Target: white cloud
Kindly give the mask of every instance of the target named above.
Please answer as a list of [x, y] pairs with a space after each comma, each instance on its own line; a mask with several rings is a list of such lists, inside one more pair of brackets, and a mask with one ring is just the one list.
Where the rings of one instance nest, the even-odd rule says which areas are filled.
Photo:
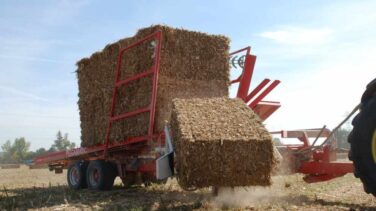
[[335, 127], [344, 117], [344, 115], [352, 110], [354, 106], [358, 104], [368, 82], [375, 78], [376, 61], [373, 59], [372, 55], [376, 54], [375, 46], [370, 43], [369, 46], [361, 45], [356, 47], [352, 46], [348, 46], [344, 49], [340, 49], [330, 54], [326, 54], [327, 58], [317, 63], [313, 66], [302, 66], [299, 73], [293, 73], [286, 72], [283, 77], [281, 85], [274, 90], [268, 98], [281, 101], [282, 107], [266, 121], [270, 130], [310, 128], [317, 128], [321, 127], [325, 124], [331, 129]]
[[329, 28], [307, 28], [291, 27], [287, 27], [283, 29], [272, 31], [268, 31], [260, 33], [259, 36], [269, 39], [282, 44], [295, 45], [314, 45], [323, 43], [329, 40], [333, 32], [333, 30]]
[[[282, 82], [271, 94], [267, 99], [281, 101], [282, 107], [265, 122], [270, 130], [313, 128], [319, 128], [325, 124], [331, 129], [335, 127], [355, 105], [359, 103], [362, 94], [368, 82], [375, 78], [376, 62], [373, 55], [376, 55], [376, 42], [374, 38], [376, 34], [376, 30], [370, 26], [376, 23], [375, 15], [371, 12], [376, 4], [369, 1], [361, 3], [356, 1], [348, 5], [344, 3], [323, 6], [324, 9], [314, 12], [322, 14], [320, 19], [315, 19], [316, 24], [318, 23], [326, 27], [312, 28], [308, 22], [304, 25], [293, 23], [284, 23], [285, 27], [275, 26], [258, 34], [260, 38], [264, 38], [266, 48], [261, 49], [259, 60], [263, 59], [264, 65], [264, 69], [271, 70], [270, 77], [277, 75]], [[356, 17], [348, 14], [360, 14]]]

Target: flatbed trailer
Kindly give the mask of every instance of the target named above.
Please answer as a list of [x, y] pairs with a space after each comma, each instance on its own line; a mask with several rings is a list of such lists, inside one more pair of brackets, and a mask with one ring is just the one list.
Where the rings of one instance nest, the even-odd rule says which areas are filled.
[[[154, 131], [155, 114], [158, 83], [161, 42], [162, 31], [157, 31], [123, 49], [119, 53], [115, 72], [116, 76], [108, 125], [105, 139], [103, 144], [87, 147], [82, 147], [65, 151], [50, 153], [34, 159], [34, 165], [48, 165], [50, 170], [59, 173], [68, 168], [67, 177], [68, 183], [71, 188], [78, 189], [88, 187], [92, 189], [103, 190], [112, 188], [115, 177], [119, 176], [126, 185], [137, 183], [147, 183], [165, 179], [174, 174], [172, 141], [167, 127], [162, 131]], [[264, 101], [264, 99], [281, 81], [265, 79], [251, 91], [249, 91], [256, 61], [256, 56], [251, 54], [251, 46], [230, 53], [230, 64], [235, 68], [241, 68], [241, 74], [235, 79], [231, 81], [230, 85], [238, 85], [236, 97], [242, 99], [263, 121], [271, 115], [281, 106], [279, 102], [271, 101]], [[131, 82], [147, 76], [152, 76], [152, 92], [149, 106], [115, 116], [114, 111], [118, 88]], [[307, 159], [299, 161], [301, 165], [293, 167], [299, 172], [310, 175], [327, 175], [306, 181], [311, 182], [322, 181], [336, 177], [352, 171], [352, 165], [344, 164], [325, 159], [326, 155], [313, 157], [314, 154], [319, 154], [320, 149], [310, 148]], [[153, 64], [151, 69], [122, 80], [120, 78], [123, 57], [125, 52], [142, 44], [151, 41], [155, 43]], [[149, 113], [148, 133], [142, 136], [130, 137], [125, 140], [114, 143], [109, 142], [112, 122], [124, 120], [142, 113]], [[300, 157], [295, 152], [306, 151], [308, 146], [306, 142], [302, 145], [296, 147], [284, 146], [289, 152], [289, 162], [296, 162]], [[327, 163], [331, 163], [328, 169]], [[306, 162], [306, 167], [302, 166]]]

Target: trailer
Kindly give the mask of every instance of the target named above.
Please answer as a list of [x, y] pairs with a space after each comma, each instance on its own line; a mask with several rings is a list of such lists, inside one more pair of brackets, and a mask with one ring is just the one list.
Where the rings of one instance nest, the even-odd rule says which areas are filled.
[[[167, 124], [163, 131], [154, 131], [156, 102], [161, 45], [161, 31], [157, 31], [134, 43], [125, 48], [120, 50], [117, 62], [111, 108], [104, 144], [51, 153], [34, 159], [34, 165], [48, 165], [50, 170], [56, 173], [63, 173], [63, 169], [67, 169], [67, 180], [70, 187], [74, 189], [88, 188], [96, 190], [107, 190], [112, 188], [115, 178], [119, 176], [126, 186], [138, 183], [150, 184], [150, 182], [162, 181], [174, 175], [174, 156], [173, 141]], [[299, 130], [297, 131], [280, 131], [281, 136], [292, 138], [297, 138], [304, 143], [300, 145], [288, 145], [278, 148], [284, 159], [292, 169], [291, 173], [306, 173], [305, 182], [311, 182], [325, 181], [353, 171], [352, 163], [339, 163], [333, 155], [335, 148], [332, 142], [319, 147], [309, 144], [308, 138], [329, 136], [330, 132], [326, 130]], [[264, 121], [270, 116], [281, 106], [280, 102], [263, 100], [281, 81], [265, 79], [252, 90], [250, 88], [256, 60], [256, 56], [251, 54], [251, 46], [230, 53], [230, 62], [234, 68], [240, 69], [240, 75], [229, 84], [237, 86], [236, 97], [241, 99]], [[148, 76], [152, 78], [151, 102], [148, 106], [118, 115], [114, 115], [115, 108], [119, 87], [125, 86], [131, 82]], [[121, 80], [121, 66], [126, 52], [146, 42], [155, 42], [153, 64], [149, 70]], [[122, 141], [115, 143], [110, 142], [111, 127], [114, 122], [133, 117], [142, 113], [148, 113], [149, 117], [148, 132], [142, 136], [130, 137]]]

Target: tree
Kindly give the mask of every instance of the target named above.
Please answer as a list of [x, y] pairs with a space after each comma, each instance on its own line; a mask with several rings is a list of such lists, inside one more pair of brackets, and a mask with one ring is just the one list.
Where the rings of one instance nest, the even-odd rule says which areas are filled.
[[346, 149], [350, 149], [350, 145], [347, 140], [348, 136], [350, 133], [351, 129], [347, 128], [339, 128], [335, 133], [335, 137], [337, 140], [337, 146], [340, 148]]
[[12, 144], [10, 140], [7, 140], [6, 143], [1, 146], [3, 152], [2, 159], [3, 162], [8, 162], [12, 161], [13, 157], [12, 159], [14, 152], [14, 148], [12, 148]]
[[4, 162], [22, 162], [26, 160], [29, 153], [30, 143], [25, 140], [26, 139], [22, 137], [20, 138], [16, 138], [14, 142], [12, 144], [9, 140], [4, 144], [1, 147], [4, 152], [3, 159]]
[[37, 149], [35, 152], [35, 153], [37, 156], [45, 154], [47, 151], [46, 149], [42, 147], [42, 148]]
[[273, 141], [275, 146], [282, 146], [283, 144], [280, 139], [281, 138], [275, 137], [274, 136]]
[[21, 137], [22, 138], [16, 138], [14, 142], [14, 147], [13, 145], [15, 152], [15, 160], [20, 161], [25, 161], [25, 159], [29, 151], [30, 146], [30, 142], [26, 142], [25, 138]]
[[42, 147], [42, 148], [37, 149], [35, 152], [31, 151], [29, 152], [27, 158], [26, 156], [26, 160], [31, 160], [35, 158], [36, 157], [43, 155], [47, 153], [47, 150], [46, 149]]
[[65, 133], [63, 138], [61, 131], [58, 131], [57, 135], [56, 136], [56, 140], [54, 140], [54, 143], [49, 150], [50, 151], [54, 152], [55, 151], [62, 151], [74, 148], [75, 147], [75, 143], [69, 141], [68, 137], [68, 133]]

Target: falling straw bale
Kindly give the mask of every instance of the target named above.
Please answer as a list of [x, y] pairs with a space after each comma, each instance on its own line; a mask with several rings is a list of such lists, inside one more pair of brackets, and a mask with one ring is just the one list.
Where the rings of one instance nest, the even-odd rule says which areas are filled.
[[193, 187], [222, 186], [267, 186], [271, 184], [270, 175], [275, 162], [274, 158], [272, 138], [257, 115], [242, 101], [238, 99], [218, 98], [196, 98], [192, 99], [175, 99], [173, 102], [173, 109], [171, 119], [171, 126], [176, 155], [176, 166], [178, 174], [177, 176], [180, 186], [188, 188]]

